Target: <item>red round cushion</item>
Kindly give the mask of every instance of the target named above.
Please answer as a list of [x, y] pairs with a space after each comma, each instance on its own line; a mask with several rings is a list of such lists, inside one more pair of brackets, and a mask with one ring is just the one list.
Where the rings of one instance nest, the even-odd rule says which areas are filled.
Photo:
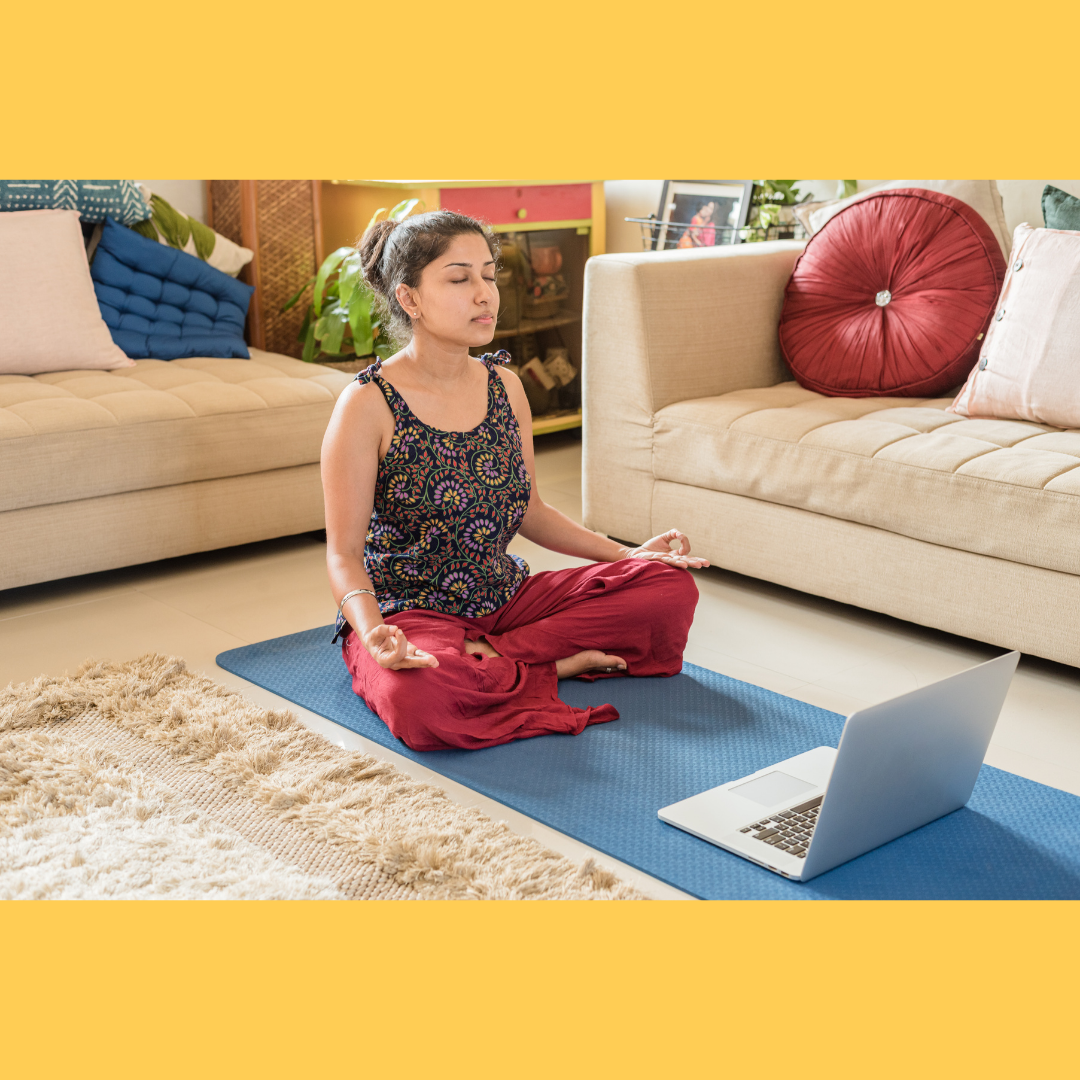
[[833, 217], [808, 243], [787, 285], [779, 330], [782, 351], [797, 381], [806, 388], [831, 396], [931, 396], [958, 386], [974, 365], [1005, 275], [1005, 261], [998, 243], [984, 219], [966, 204], [950, 196], [923, 189], [888, 190], [855, 202]]

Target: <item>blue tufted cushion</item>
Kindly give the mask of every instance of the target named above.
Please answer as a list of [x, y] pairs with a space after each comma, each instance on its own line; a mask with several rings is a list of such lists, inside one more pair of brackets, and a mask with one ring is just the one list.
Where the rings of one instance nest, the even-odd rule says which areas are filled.
[[253, 289], [189, 254], [161, 245], [107, 219], [90, 268], [101, 313], [116, 343], [128, 357], [170, 360], [197, 356], [250, 358], [242, 333]]

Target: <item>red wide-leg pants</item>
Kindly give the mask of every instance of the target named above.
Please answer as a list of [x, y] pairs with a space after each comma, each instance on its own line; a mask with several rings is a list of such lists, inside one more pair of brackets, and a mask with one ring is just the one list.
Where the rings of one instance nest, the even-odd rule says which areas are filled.
[[[598, 649], [624, 659], [630, 676], [670, 676], [678, 673], [698, 597], [695, 581], [687, 570], [652, 561], [631, 559], [530, 576], [505, 606], [483, 618], [469, 619], [428, 610], [411, 610], [387, 618], [417, 647], [437, 657], [440, 667], [393, 671], [378, 666], [353, 631], [343, 641], [343, 657], [353, 677], [353, 689], [387, 725], [393, 735], [417, 751], [453, 747], [475, 749], [554, 732], [578, 734], [588, 725], [618, 719], [618, 713], [612, 705], [575, 709], [558, 699], [555, 661], [587, 649]], [[485, 638], [500, 655], [492, 658], [464, 653], [464, 641]], [[586, 679], [617, 676], [600, 674], [581, 676]]]

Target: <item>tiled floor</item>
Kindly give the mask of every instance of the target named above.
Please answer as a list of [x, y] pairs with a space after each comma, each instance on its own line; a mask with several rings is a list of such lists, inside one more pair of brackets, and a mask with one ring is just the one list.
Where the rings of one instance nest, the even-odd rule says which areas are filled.
[[[225, 649], [330, 623], [335, 611], [325, 576], [323, 543], [315, 536], [300, 536], [0, 593], [0, 685], [73, 669], [89, 656], [124, 658], [154, 651], [184, 656], [190, 667], [243, 690], [255, 701], [280, 707], [283, 700], [217, 668], [213, 658]], [[701, 597], [685, 658], [695, 663], [841, 713], [899, 694], [997, 654], [994, 648], [717, 570], [697, 574]], [[1025, 656], [1016, 675], [987, 758], [991, 764], [1080, 795], [1080, 670]], [[290, 705], [303, 721], [339, 743], [390, 758], [408, 774], [442, 785], [459, 802], [477, 807], [579, 861], [590, 854], [655, 897], [680, 897], [681, 893], [474, 792], [446, 780], [322, 718]], [[546, 500], [580, 521], [580, 442], [568, 434], [540, 439], [537, 456], [538, 483]], [[518, 538], [512, 547], [537, 571], [579, 564]]]

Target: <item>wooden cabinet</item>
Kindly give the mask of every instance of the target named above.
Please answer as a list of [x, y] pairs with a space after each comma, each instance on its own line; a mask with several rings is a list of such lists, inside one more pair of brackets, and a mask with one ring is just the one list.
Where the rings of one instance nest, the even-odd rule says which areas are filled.
[[450, 188], [440, 190], [440, 202], [442, 208], [485, 219], [494, 226], [511, 226], [519, 230], [526, 224], [542, 223], [546, 230], [563, 225], [568, 227], [591, 226], [592, 212], [592, 186], [588, 184], [559, 184], [555, 185], [530, 185], [499, 187]]
[[[513, 329], [497, 328], [494, 345], [507, 348], [519, 359], [518, 351], [535, 341], [540, 356], [549, 345], [562, 345], [568, 350], [572, 364], [581, 372], [581, 323], [584, 283], [584, 265], [587, 258], [604, 250], [604, 197], [602, 181], [533, 182], [405, 180], [399, 181], [331, 180], [322, 182], [321, 205], [323, 250], [329, 252], [345, 244], [355, 244], [375, 211], [409, 198], [421, 199], [424, 210], [450, 209], [487, 221], [498, 233], [517, 234], [527, 247], [531, 235], [541, 233], [546, 244], [556, 244], [561, 250], [568, 295], [559, 312], [545, 319], [522, 319]], [[572, 405], [553, 414], [534, 417], [534, 435], [581, 426], [581, 409]]]

